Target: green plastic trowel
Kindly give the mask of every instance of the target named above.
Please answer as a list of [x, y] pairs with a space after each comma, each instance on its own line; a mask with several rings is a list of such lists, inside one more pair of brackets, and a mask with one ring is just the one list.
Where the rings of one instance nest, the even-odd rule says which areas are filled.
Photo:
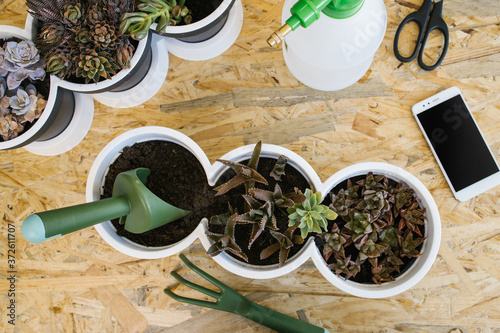
[[120, 173], [117, 177], [113, 186], [112, 197], [94, 202], [42, 212], [36, 213], [27, 217], [22, 224], [22, 234], [29, 242], [39, 243], [48, 239], [67, 234], [109, 220], [119, 218], [119, 222], [127, 231], [138, 234], [148, 231], [188, 215], [190, 211], [183, 210], [173, 206], [160, 199], [145, 186], [150, 170], [146, 168], [140, 168]]

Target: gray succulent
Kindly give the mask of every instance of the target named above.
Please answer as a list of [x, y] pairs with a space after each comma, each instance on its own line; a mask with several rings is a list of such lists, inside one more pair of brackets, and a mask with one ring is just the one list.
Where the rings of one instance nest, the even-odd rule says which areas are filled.
[[20, 85], [22, 81], [29, 77], [33, 80], [43, 80], [45, 76], [45, 71], [43, 68], [43, 64], [40, 60], [39, 52], [32, 41], [26, 41], [16, 42], [13, 41], [5, 43], [4, 48], [0, 48], [0, 76], [6, 77], [6, 81], [8, 90], [16, 89]]

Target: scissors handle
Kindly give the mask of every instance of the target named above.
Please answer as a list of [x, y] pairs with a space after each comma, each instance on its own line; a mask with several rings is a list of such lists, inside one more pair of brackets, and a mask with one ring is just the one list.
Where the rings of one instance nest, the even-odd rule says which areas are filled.
[[[424, 35], [425, 29], [430, 13], [432, 6], [432, 0], [424, 0], [424, 2], [419, 10], [415, 12], [409, 14], [400, 24], [396, 32], [394, 43], [394, 52], [397, 59], [402, 62], [408, 62], [415, 59], [420, 47], [419, 47]], [[418, 25], [419, 29], [418, 37], [416, 42], [415, 47], [412, 53], [409, 57], [405, 57], [401, 55], [398, 46], [400, 33], [409, 22], [414, 22]]]
[[[426, 31], [424, 38], [421, 45], [419, 54], [418, 59], [418, 63], [421, 68], [425, 70], [432, 70], [439, 66], [443, 60], [447, 52], [448, 47], [449, 43], [449, 33], [448, 28], [446, 22], [442, 18], [443, 0], [441, 0], [434, 5]], [[433, 65], [426, 65], [423, 60], [423, 56], [427, 40], [430, 34], [434, 30], [439, 30], [443, 34], [444, 40], [444, 46], [441, 54], [437, 62]]]

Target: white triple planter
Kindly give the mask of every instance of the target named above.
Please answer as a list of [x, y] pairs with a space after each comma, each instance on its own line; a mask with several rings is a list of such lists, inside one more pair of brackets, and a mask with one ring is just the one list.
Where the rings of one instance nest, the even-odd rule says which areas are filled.
[[[418, 179], [403, 169], [386, 163], [366, 163], [356, 164], [341, 170], [322, 183], [313, 168], [302, 158], [294, 152], [276, 145], [263, 144], [261, 156], [275, 158], [283, 155], [288, 158], [288, 163], [301, 172], [315, 191], [319, 191], [325, 196], [338, 184], [348, 178], [368, 173], [383, 174], [396, 181], [401, 181], [414, 190], [420, 204], [426, 211], [426, 237], [421, 251], [422, 255], [415, 260], [411, 267], [392, 282], [385, 282], [381, 285], [356, 283], [339, 277], [328, 268], [313, 239], [309, 239], [303, 248], [296, 254], [288, 259], [282, 268], [278, 264], [265, 266], [252, 265], [237, 260], [223, 252], [212, 258], [221, 266], [231, 272], [240, 276], [253, 279], [266, 279], [279, 277], [296, 269], [310, 258], [325, 278], [336, 287], [352, 295], [369, 298], [379, 298], [393, 296], [410, 288], [420, 281], [431, 267], [437, 255], [440, 243], [441, 233], [440, 216], [436, 205], [430, 193]], [[193, 140], [179, 132], [168, 128], [152, 126], [139, 128], [126, 132], [112, 140], [99, 154], [91, 167], [87, 181], [86, 196], [87, 202], [99, 200], [107, 171], [109, 166], [119, 155], [124, 147], [132, 145], [137, 142], [160, 140], [176, 143], [190, 151], [200, 162], [207, 174], [209, 185], [213, 186], [221, 175], [226, 171], [228, 167], [218, 162], [211, 164], [202, 149]], [[116, 234], [114, 226], [108, 221], [95, 226], [102, 238], [115, 249], [130, 256], [145, 259], [155, 259], [171, 256], [189, 247], [197, 238], [207, 250], [211, 244], [205, 233], [208, 229], [208, 221], [205, 217], [193, 232], [184, 239], [172, 245], [161, 247], [147, 247], [133, 242]], [[223, 155], [222, 159], [237, 161], [249, 159], [253, 151], [254, 145], [246, 145]]]
[[[165, 36], [161, 36], [155, 33], [156, 23], [152, 25], [148, 37], [140, 41], [135, 54], [131, 61], [130, 69], [120, 71], [112, 79], [94, 84], [76, 84], [65, 81], [62, 86], [73, 91], [88, 93], [95, 99], [105, 105], [116, 108], [129, 108], [143, 104], [151, 98], [159, 91], [166, 79], [169, 66], [169, 52], [180, 58], [187, 60], [207, 60], [215, 57], [226, 51], [236, 40], [241, 30], [243, 19], [243, 10], [240, 0], [223, 0], [219, 7], [207, 17], [197, 22], [188, 25], [168, 26]], [[203, 38], [205, 31], [212, 35]], [[198, 41], [200, 34], [203, 41]]]
[[[50, 90], [45, 110], [35, 124], [23, 134], [11, 140], [0, 142], [0, 150], [14, 149], [22, 147], [37, 155], [56, 155], [69, 151], [83, 140], [91, 127], [94, 113], [93, 99], [107, 106], [117, 108], [129, 108], [143, 104], [155, 95], [166, 81], [169, 65], [168, 52], [187, 60], [207, 60], [222, 54], [235, 42], [241, 30], [243, 19], [243, 8], [240, 0], [223, 0], [221, 4], [214, 12], [204, 19], [189, 25], [168, 27], [165, 37], [152, 32], [148, 36], [139, 42], [130, 63], [130, 67], [122, 70], [109, 79], [94, 83], [76, 83], [61, 79], [54, 75], [50, 76]], [[8, 26], [0, 26], [0, 39], [15, 37], [26, 40], [35, 40], [38, 21], [28, 14], [24, 29]]]
[[[197, 22], [188, 25], [172, 26], [167, 27], [166, 33], [161, 36], [155, 33], [156, 23], [152, 24], [149, 36], [152, 40], [144, 46], [141, 40], [137, 53], [142, 54], [142, 48], [151, 46], [151, 56], [132, 59], [131, 68], [135, 68], [137, 61], [142, 68], [142, 71], [146, 73], [143, 79], [132, 86], [122, 86], [106, 91], [96, 88], [97, 93], [91, 94], [96, 100], [105, 105], [116, 108], [129, 108], [145, 103], [157, 93], [165, 81], [167, 76], [169, 65], [168, 52], [182, 59], [194, 61], [208, 60], [222, 54], [235, 42], [242, 28], [243, 16], [243, 8], [240, 0], [223, 0], [219, 7], [207, 17]], [[80, 87], [73, 86], [72, 90], [79, 91]], [[206, 33], [210, 34], [206, 38], [202, 38]], [[206, 30], [207, 26], [213, 27]], [[146, 64], [151, 64], [148, 69]]]
[[[243, 22], [243, 9], [241, 0], [223, 0], [219, 7], [212, 13], [204, 19], [189, 25], [171, 26], [166, 28], [165, 38], [169, 52], [178, 57], [186, 60], [199, 61], [211, 59], [224, 53], [236, 40], [241, 30]], [[205, 32], [198, 34], [195, 32], [205, 30]], [[209, 30], [204, 28], [210, 26]], [[151, 27], [156, 28], [156, 24]]]
[[[94, 105], [92, 97], [65, 89], [61, 85], [61, 80], [52, 75], [50, 79], [49, 95], [47, 97], [47, 103], [41, 117], [35, 122], [33, 126], [17, 137], [9, 140], [0, 142], [0, 150], [8, 150], [22, 147], [31, 152], [40, 155], [56, 155], [67, 151], [75, 147], [84, 138], [91, 126], [94, 112]], [[23, 40], [33, 40], [36, 36], [36, 28], [30, 15], [28, 15], [24, 29], [6, 25], [0, 26], [0, 39], [6, 39], [14, 37]]]
[[[167, 27], [166, 33], [161, 36], [155, 33], [156, 23], [152, 24], [148, 37], [151, 41], [140, 40], [137, 52], [140, 56], [146, 52], [145, 48], [150, 48], [150, 55], [134, 57], [131, 62], [131, 69], [123, 75], [118, 74], [118, 80], [132, 72], [138, 65], [140, 69], [134, 71], [146, 73], [141, 81], [119, 85], [115, 88], [109, 89], [114, 83], [108, 82], [103, 85], [90, 88], [94, 98], [101, 103], [108, 106], [118, 108], [128, 108], [143, 104], [157, 93], [165, 81], [167, 76], [169, 65], [169, 52], [180, 58], [187, 60], [207, 60], [215, 57], [226, 51], [236, 40], [241, 30], [243, 19], [243, 10], [240, 0], [223, 0], [217, 9], [204, 19], [188, 25], [172, 26]], [[84, 85], [72, 85], [67, 88], [76, 91], [82, 91]], [[202, 38], [205, 34], [209, 34], [206, 38]]]

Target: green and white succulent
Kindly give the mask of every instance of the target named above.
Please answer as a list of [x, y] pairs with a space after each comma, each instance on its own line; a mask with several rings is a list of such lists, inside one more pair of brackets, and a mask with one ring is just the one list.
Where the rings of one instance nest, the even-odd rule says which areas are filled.
[[313, 193], [310, 189], [306, 189], [304, 194], [306, 198], [302, 203], [297, 204], [293, 207], [288, 208], [287, 211], [289, 214], [289, 226], [293, 226], [296, 222], [300, 222], [298, 227], [301, 231], [302, 238], [307, 237], [308, 233], [313, 232], [319, 233], [323, 231], [327, 231], [328, 224], [328, 220], [333, 220], [338, 217], [335, 212], [325, 205], [321, 205], [322, 196], [321, 192]]

